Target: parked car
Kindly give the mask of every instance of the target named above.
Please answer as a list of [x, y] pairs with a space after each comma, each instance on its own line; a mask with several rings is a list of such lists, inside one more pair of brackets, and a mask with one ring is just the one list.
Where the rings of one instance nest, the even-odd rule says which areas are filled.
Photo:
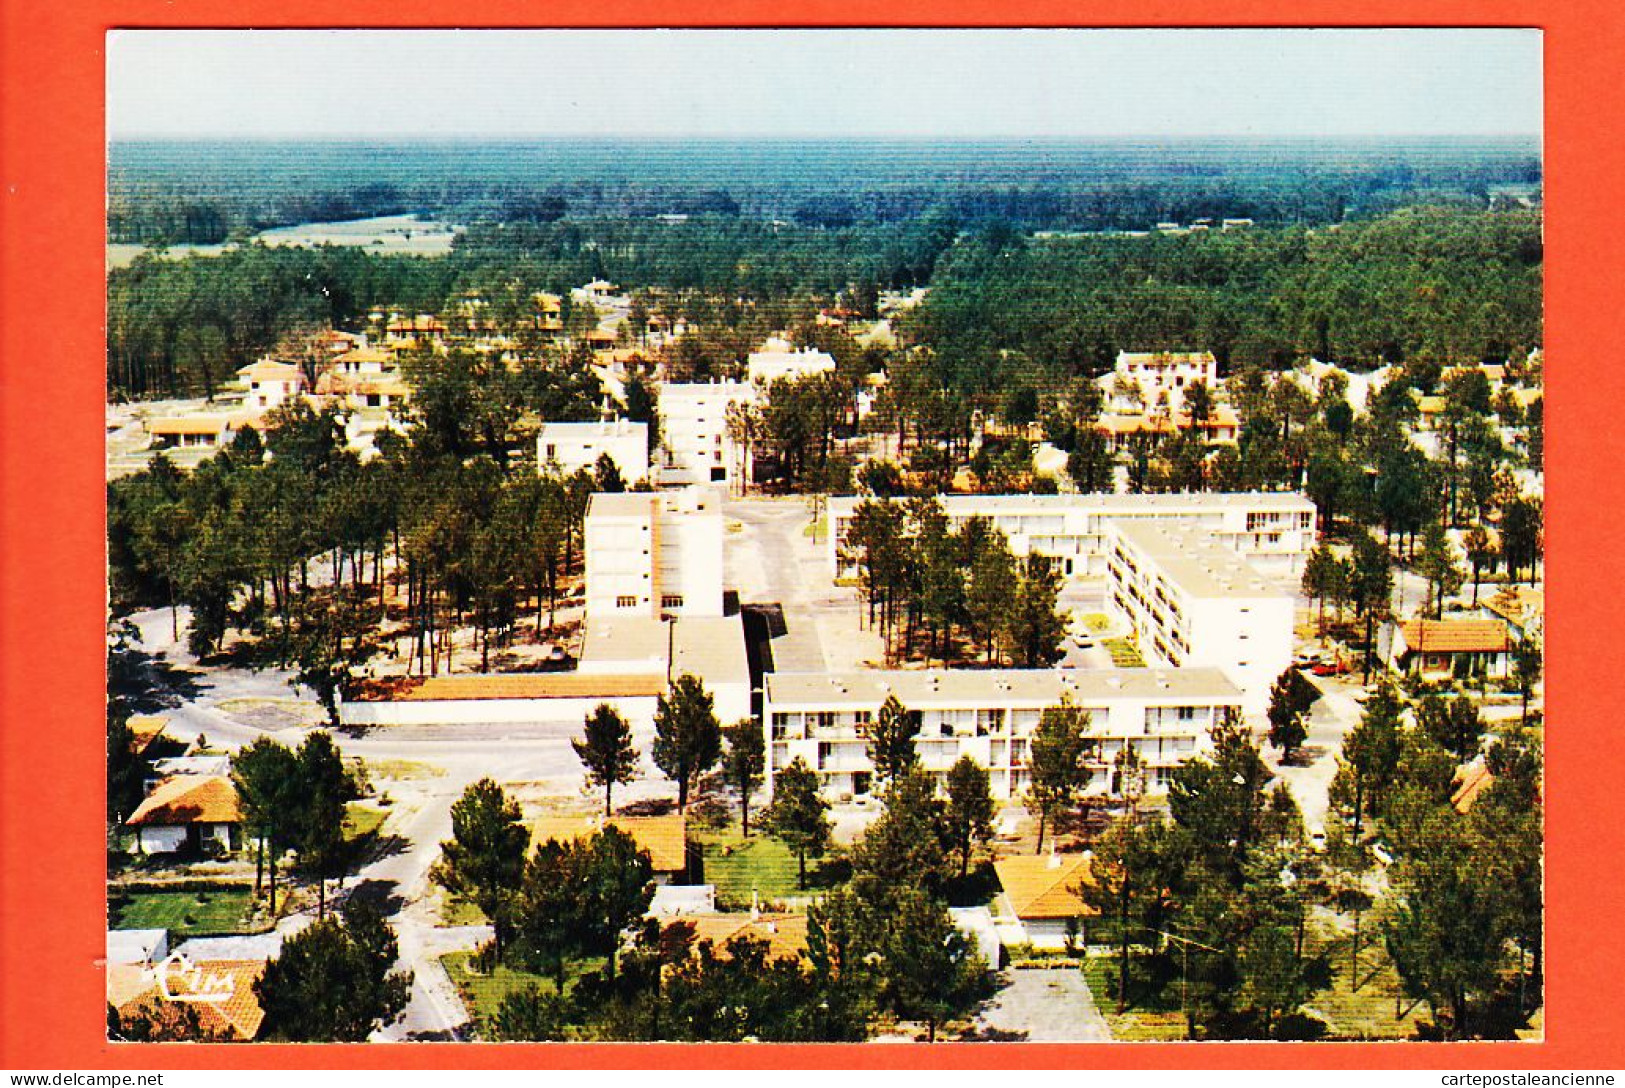
[[1311, 669], [1315, 666], [1321, 663], [1322, 655], [1318, 652], [1311, 652], [1298, 655], [1294, 660], [1294, 667], [1301, 669]]
[[1333, 676], [1346, 674], [1351, 671], [1350, 666], [1344, 662], [1333, 660], [1322, 660], [1312, 666], [1311, 670], [1315, 676]]

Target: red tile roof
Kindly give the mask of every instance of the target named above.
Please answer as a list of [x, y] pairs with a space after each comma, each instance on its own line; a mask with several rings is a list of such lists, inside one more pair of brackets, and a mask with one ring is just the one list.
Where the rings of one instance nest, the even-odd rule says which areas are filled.
[[228, 778], [217, 776], [177, 775], [162, 782], [138, 807], [128, 820], [129, 826], [181, 826], [199, 823], [239, 823], [241, 819], [237, 790]]
[[1049, 855], [1016, 855], [995, 860], [995, 871], [1017, 917], [1023, 919], [1047, 919], [1081, 917], [1095, 914], [1072, 889], [1091, 880], [1090, 860], [1083, 854], [1053, 854]]
[[1429, 653], [1461, 653], [1466, 652], [1497, 653], [1506, 652], [1510, 638], [1504, 624], [1495, 620], [1411, 620], [1404, 623], [1402, 631], [1406, 648], [1412, 652]]
[[107, 967], [107, 1000], [124, 1016], [170, 1001], [195, 1009], [204, 1036], [232, 1041], [251, 1041], [258, 1033], [265, 1015], [253, 990], [254, 982], [264, 973], [265, 961], [210, 961], [193, 964], [181, 957], [174, 957], [153, 965], [117, 964]]

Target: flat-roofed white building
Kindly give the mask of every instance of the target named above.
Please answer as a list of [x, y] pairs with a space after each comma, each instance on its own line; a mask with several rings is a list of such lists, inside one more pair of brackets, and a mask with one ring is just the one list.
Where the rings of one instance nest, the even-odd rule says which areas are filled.
[[1239, 712], [1243, 693], [1221, 670], [1210, 668], [1092, 670], [880, 670], [825, 674], [768, 673], [764, 677], [764, 725], [770, 793], [773, 775], [799, 757], [819, 775], [823, 789], [833, 796], [863, 796], [874, 787], [864, 731], [888, 697], [895, 696], [907, 711], [921, 716], [915, 746], [923, 768], [941, 776], [965, 754], [989, 770], [991, 791], [998, 798], [1017, 797], [1029, 784], [1030, 740], [1045, 709], [1060, 704], [1064, 695], [1087, 714], [1088, 734], [1097, 741], [1090, 756], [1096, 768], [1088, 790], [1100, 794], [1112, 790], [1110, 767], [1125, 744], [1134, 746], [1146, 763], [1150, 788], [1165, 786], [1169, 770], [1210, 746], [1209, 729], [1227, 713]]
[[649, 475], [648, 427], [646, 423], [625, 420], [590, 422], [551, 422], [542, 424], [537, 438], [537, 461], [540, 472], [556, 471], [565, 476], [583, 468], [593, 470], [601, 456], [608, 455], [627, 485], [645, 481]]
[[1122, 519], [1112, 522], [1108, 564], [1108, 606], [1130, 622], [1142, 654], [1155, 664], [1171, 666], [1208, 666], [1222, 669], [1243, 691], [1243, 711], [1253, 716], [1266, 712], [1271, 685], [1292, 664], [1294, 595], [1275, 586], [1232, 550], [1216, 542], [1200, 527], [1183, 522]]
[[748, 452], [732, 439], [729, 432], [730, 408], [755, 403], [756, 387], [747, 382], [724, 381], [708, 383], [669, 383], [660, 385], [658, 396], [663, 455], [659, 483], [671, 485], [708, 484], [743, 486], [749, 475]]
[[[1187, 520], [1217, 542], [1237, 552], [1262, 571], [1298, 571], [1316, 543], [1315, 505], [1301, 494], [1285, 492], [1137, 494], [1095, 493], [1060, 495], [943, 495], [939, 500], [955, 530], [972, 518], [985, 518], [1004, 533], [1015, 556], [1038, 554], [1052, 558], [1066, 577], [1104, 577], [1110, 524], [1114, 520]], [[834, 532], [829, 534], [829, 562], [837, 578], [856, 575], [856, 558], [845, 553], [845, 538], [858, 505], [867, 500], [861, 497], [831, 497], [828, 508]]]
[[585, 625], [578, 666], [580, 674], [611, 675], [664, 675], [668, 682], [685, 673], [699, 678], [713, 698], [716, 717], [725, 726], [751, 716], [751, 678], [742, 616], [684, 616], [669, 618], [611, 615], [590, 617]]
[[792, 351], [789, 344], [779, 341], [771, 341], [762, 349], [747, 356], [747, 376], [751, 382], [767, 385], [779, 380], [799, 378], [832, 371], [837, 367], [834, 358], [827, 353], [810, 347]]
[[584, 538], [587, 612], [589, 616], [721, 616], [723, 611], [723, 522], [720, 496], [714, 489], [697, 487], [670, 492], [595, 493], [590, 497], [585, 520]]

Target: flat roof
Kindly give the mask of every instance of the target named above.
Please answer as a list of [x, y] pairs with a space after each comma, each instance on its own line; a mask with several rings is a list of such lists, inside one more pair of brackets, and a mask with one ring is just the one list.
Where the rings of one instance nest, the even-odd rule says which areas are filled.
[[1191, 597], [1200, 599], [1271, 598], [1289, 598], [1289, 594], [1265, 579], [1237, 553], [1213, 541], [1210, 534], [1194, 525], [1168, 520], [1126, 520], [1114, 523], [1113, 531], [1158, 565], [1166, 577]]
[[592, 616], [587, 619], [580, 658], [581, 671], [603, 674], [611, 674], [638, 669], [665, 671], [670, 650], [671, 675], [693, 674], [707, 683], [749, 683], [750, 675], [742, 615], [722, 617], [679, 616], [669, 621], [649, 616]]
[[[1194, 492], [1128, 494], [1097, 492], [1063, 495], [969, 495], [947, 494], [936, 496], [948, 513], [1009, 512], [1061, 512], [1076, 511], [1097, 513], [1130, 514], [1185, 510], [1198, 511], [1234, 508], [1314, 512], [1314, 504], [1301, 493], [1255, 491], [1226, 493]], [[854, 505], [868, 500], [868, 496], [837, 496], [829, 499], [832, 505]]]
[[652, 512], [655, 495], [651, 492], [597, 492], [590, 495], [586, 516], [612, 516], [635, 517], [649, 516]]
[[1083, 707], [1120, 698], [1173, 701], [1194, 699], [1238, 704], [1243, 692], [1218, 668], [1208, 667], [1079, 670], [1041, 669], [974, 670], [970, 669], [898, 670], [869, 670], [840, 673], [769, 673], [764, 676], [766, 702], [778, 706], [828, 706], [877, 707], [891, 694], [910, 709], [948, 708], [980, 703], [1011, 706], [1025, 704], [1039, 708], [1057, 705], [1063, 693], [1071, 693], [1074, 702]]
[[571, 672], [550, 673], [488, 674], [469, 674], [422, 678], [401, 677], [371, 682], [352, 700], [359, 702], [396, 702], [527, 699], [639, 697], [653, 697], [665, 692], [664, 676], [652, 674], [606, 674]]

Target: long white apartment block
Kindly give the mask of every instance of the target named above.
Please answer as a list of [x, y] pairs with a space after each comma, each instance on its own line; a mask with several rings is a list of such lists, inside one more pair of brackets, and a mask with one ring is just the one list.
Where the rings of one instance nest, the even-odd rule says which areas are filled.
[[649, 478], [648, 424], [624, 420], [593, 422], [554, 422], [541, 424], [537, 442], [538, 470], [545, 472], [553, 469], [567, 476], [582, 468], [593, 470], [601, 456], [608, 455], [627, 484], [635, 484]]
[[1251, 716], [1266, 712], [1271, 684], [1292, 664], [1294, 596], [1270, 582], [1234, 551], [1216, 542], [1206, 530], [1193, 524], [1173, 520], [1119, 519], [1111, 523], [1107, 564], [1108, 608], [1130, 621], [1142, 654], [1155, 665], [1218, 667], [1243, 690], [1243, 711]]
[[[1041, 554], [1054, 560], [1065, 577], [1105, 577], [1111, 523], [1118, 520], [1186, 521], [1264, 571], [1297, 572], [1316, 544], [1316, 507], [1302, 494], [1282, 492], [1143, 494], [1095, 493], [1060, 495], [946, 495], [939, 497], [951, 525], [956, 529], [972, 518], [984, 518], [1004, 534], [1014, 555]], [[831, 497], [828, 504], [831, 521], [828, 549], [830, 567], [837, 577], [856, 576], [856, 558], [845, 553], [845, 538], [858, 505], [869, 500], [863, 497]]]
[[587, 616], [721, 616], [723, 612], [723, 521], [720, 495], [707, 487], [667, 492], [594, 493], [589, 500], [584, 531]]
[[709, 383], [667, 383], [659, 386], [658, 399], [663, 454], [659, 482], [667, 485], [712, 484], [741, 487], [749, 474], [748, 451], [731, 439], [728, 424], [731, 405], [755, 403], [756, 387], [747, 382], [722, 381]]
[[1067, 698], [1087, 714], [1086, 734], [1095, 740], [1090, 757], [1095, 769], [1088, 788], [1094, 794], [1114, 791], [1112, 765], [1125, 744], [1136, 748], [1146, 764], [1149, 788], [1165, 787], [1171, 769], [1210, 747], [1209, 729], [1226, 714], [1240, 711], [1243, 693], [1222, 671], [1212, 668], [1152, 668], [1097, 670], [881, 670], [831, 674], [765, 674], [763, 718], [768, 790], [775, 774], [799, 757], [819, 775], [823, 791], [836, 798], [864, 796], [875, 789], [865, 730], [890, 695], [921, 720], [915, 743], [922, 767], [940, 776], [965, 754], [988, 769], [992, 794], [1005, 799], [1019, 796], [1029, 785], [1030, 743], [1043, 711]]

